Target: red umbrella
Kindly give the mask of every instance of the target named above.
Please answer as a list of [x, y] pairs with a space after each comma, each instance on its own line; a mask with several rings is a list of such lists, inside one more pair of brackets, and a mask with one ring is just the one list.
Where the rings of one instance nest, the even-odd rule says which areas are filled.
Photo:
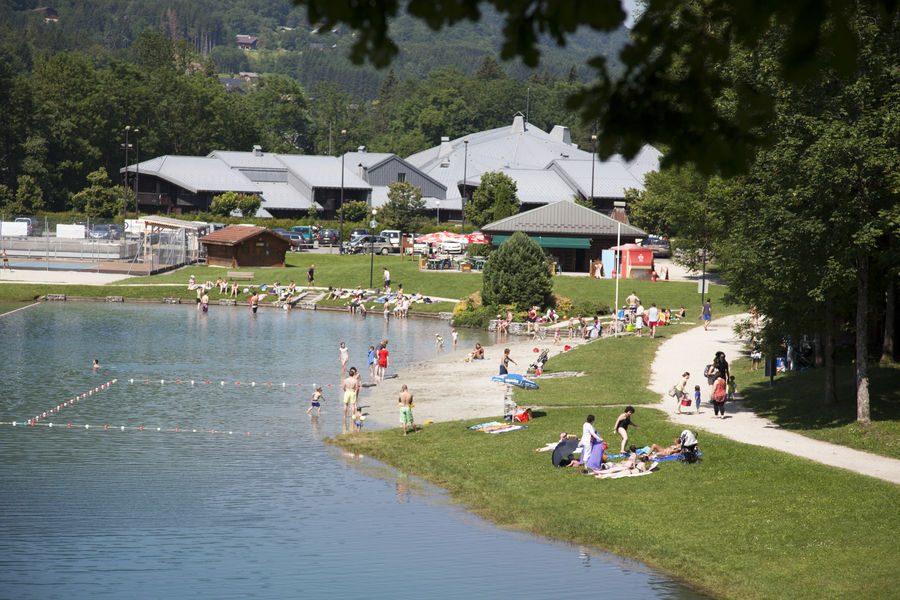
[[488, 241], [485, 235], [480, 232], [475, 232], [465, 235], [467, 242], [471, 244], [487, 244]]

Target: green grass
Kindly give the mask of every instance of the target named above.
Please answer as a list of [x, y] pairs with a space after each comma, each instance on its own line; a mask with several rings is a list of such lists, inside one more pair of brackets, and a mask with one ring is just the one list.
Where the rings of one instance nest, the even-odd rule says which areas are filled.
[[742, 360], [735, 363], [738, 386], [748, 405], [758, 414], [770, 419], [782, 427], [813, 438], [886, 456], [900, 459], [900, 366], [871, 366], [870, 371], [870, 403], [872, 422], [868, 426], [856, 423], [855, 382], [852, 364], [840, 366], [837, 371], [837, 403], [826, 407], [822, 402], [824, 375], [822, 368], [778, 375], [775, 386], [771, 388], [762, 368], [755, 372], [749, 371], [750, 361]]
[[[701, 305], [701, 299], [695, 282], [685, 282], [663, 281], [655, 282], [636, 280], [621, 280], [619, 284], [619, 306], [624, 305], [626, 297], [633, 291], [639, 296], [645, 307], [649, 308], [651, 303], [656, 303], [659, 308], [670, 308], [674, 311], [681, 306], [685, 306], [689, 320], [697, 320]], [[615, 281], [607, 279], [596, 279], [585, 277], [571, 277], [562, 276], [554, 278], [554, 291], [573, 300], [588, 299], [604, 303], [611, 307], [615, 305]], [[710, 285], [708, 295], [712, 301], [714, 318], [741, 311], [744, 308], [736, 305], [725, 305], [723, 299], [727, 287], [720, 285]]]
[[[686, 326], [674, 325], [658, 329], [657, 338], [628, 336], [619, 338], [603, 338], [554, 357], [546, 364], [545, 373], [567, 371], [584, 372], [585, 376], [540, 380], [540, 389], [531, 391], [516, 390], [516, 400], [521, 404], [531, 406], [581, 406], [653, 404], [659, 401], [659, 395], [634, 382], [645, 382], [649, 380], [650, 366], [659, 344], [666, 338], [684, 331]], [[528, 362], [534, 358], [529, 355]]]
[[[892, 484], [827, 467], [772, 450], [746, 445], [701, 432], [699, 437], [705, 456], [701, 465], [663, 463], [658, 473], [642, 478], [602, 481], [578, 474], [574, 469], [552, 469], [549, 456], [532, 450], [558, 438], [559, 431], [579, 432], [586, 412], [582, 407], [541, 411], [525, 431], [490, 436], [464, 429], [475, 421], [434, 424], [405, 439], [398, 430], [340, 436], [336, 442], [351, 451], [369, 455], [449, 489], [453, 498], [478, 514], [501, 525], [579, 544], [588, 544], [643, 561], [716, 596], [738, 598], [896, 597], [896, 572], [891, 558], [896, 552], [896, 533], [900, 528], [900, 489]], [[639, 411], [640, 429], [632, 431], [636, 443], [668, 443], [681, 428], [666, 421], [660, 410]], [[610, 428], [620, 409], [593, 407], [602, 435]]]

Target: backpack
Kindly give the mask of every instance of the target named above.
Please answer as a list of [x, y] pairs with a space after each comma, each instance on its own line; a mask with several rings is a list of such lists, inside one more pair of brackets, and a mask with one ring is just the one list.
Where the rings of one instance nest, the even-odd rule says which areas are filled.
[[714, 364], [708, 364], [705, 369], [704, 376], [708, 377], [712, 377], [718, 375], [718, 370]]
[[668, 395], [671, 397], [675, 397], [677, 393], [677, 388], [676, 386], [672, 386], [668, 391]]

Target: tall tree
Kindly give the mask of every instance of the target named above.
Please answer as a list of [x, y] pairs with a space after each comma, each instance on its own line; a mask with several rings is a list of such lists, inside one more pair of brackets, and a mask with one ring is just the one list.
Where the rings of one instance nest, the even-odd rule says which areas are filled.
[[397, 229], [403, 232], [408, 232], [417, 230], [425, 215], [425, 204], [420, 188], [408, 182], [395, 182], [389, 185], [388, 201], [382, 208], [379, 215], [382, 223], [388, 228]]
[[466, 218], [475, 225], [479, 227], [496, 220], [510, 216], [518, 212], [520, 204], [517, 194], [517, 187], [515, 181], [500, 171], [482, 174], [479, 185], [468, 202], [466, 202], [465, 211]]

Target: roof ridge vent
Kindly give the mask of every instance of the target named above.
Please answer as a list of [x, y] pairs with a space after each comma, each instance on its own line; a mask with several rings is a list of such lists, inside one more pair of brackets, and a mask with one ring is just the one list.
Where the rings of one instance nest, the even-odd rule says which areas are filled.
[[511, 130], [512, 133], [524, 133], [525, 129], [525, 122], [524, 117], [521, 113], [517, 113], [514, 117]]
[[570, 132], [569, 127], [560, 125], [555, 125], [552, 129], [549, 135], [551, 139], [555, 141], [560, 142], [571, 145], [571, 136]]
[[442, 136], [438, 155], [441, 158], [448, 157], [452, 150], [452, 147], [450, 143], [450, 138], [447, 136]]

